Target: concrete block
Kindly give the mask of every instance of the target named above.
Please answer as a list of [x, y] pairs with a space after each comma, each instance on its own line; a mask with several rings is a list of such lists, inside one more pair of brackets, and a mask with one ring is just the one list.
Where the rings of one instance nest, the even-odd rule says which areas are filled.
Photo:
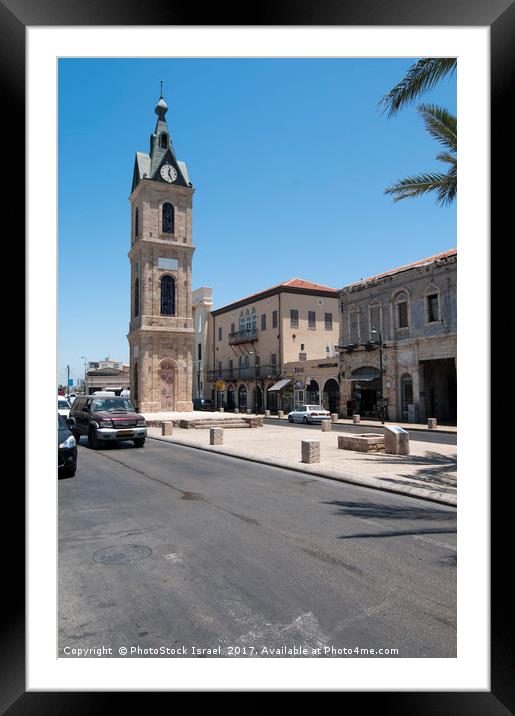
[[223, 428], [219, 427], [210, 428], [210, 445], [223, 445]]
[[249, 407], [246, 411], [248, 415], [249, 413], [249, 416], [252, 412], [250, 408]]
[[322, 420], [321, 423], [321, 428], [322, 432], [330, 432], [332, 428], [332, 423], [328, 420]]
[[314, 440], [301, 440], [301, 460], [303, 463], [312, 464], [320, 462], [320, 441]]
[[278, 410], [278, 415], [279, 419], [282, 419], [284, 416], [284, 411], [280, 410], [279, 412]]
[[338, 413], [331, 413], [331, 422], [336, 423], [338, 420]]
[[161, 432], [162, 436], [169, 436], [173, 434], [173, 423], [171, 422], [162, 422], [161, 425]]
[[384, 435], [371, 433], [365, 433], [367, 434], [353, 435], [338, 435], [338, 448], [368, 453], [373, 452], [379, 452], [384, 450], [385, 442]]
[[384, 449], [386, 454], [405, 455], [409, 455], [409, 432], [397, 426], [391, 425], [385, 426], [384, 427]]
[[428, 426], [427, 424], [428, 429], [432, 430], [437, 428], [437, 420], [434, 418], [428, 418]]
[[235, 408], [234, 411], [235, 414], [239, 414], [239, 408]]
[[268, 410], [265, 410], [265, 417], [268, 418], [270, 417], [270, 410], [266, 409]]
[[224, 408], [222, 407], [220, 407], [220, 412], [223, 413], [224, 412]]
[[360, 423], [360, 415], [354, 414], [353, 417], [353, 423], [358, 424]]

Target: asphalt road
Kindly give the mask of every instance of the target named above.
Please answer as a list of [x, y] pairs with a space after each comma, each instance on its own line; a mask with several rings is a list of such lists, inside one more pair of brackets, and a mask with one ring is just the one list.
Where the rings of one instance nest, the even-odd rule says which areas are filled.
[[[131, 443], [94, 452], [82, 439], [76, 477], [59, 481], [59, 656], [75, 655], [77, 649], [96, 649], [85, 656], [119, 656], [119, 648], [136, 649], [132, 656], [208, 656], [265, 657], [299, 655], [284, 650], [306, 648], [305, 656], [382, 656], [369, 650], [396, 649], [389, 657], [456, 657], [456, 509], [403, 496], [381, 492], [148, 439], [143, 449], [134, 449]], [[106, 553], [121, 563], [100, 563], [93, 558], [98, 551], [114, 547]], [[123, 563], [128, 555], [140, 554], [139, 547], [150, 548], [152, 554], [138, 561]], [[193, 649], [215, 649], [214, 653], [193, 653]], [[136, 650], [170, 650], [161, 654]]]
[[[457, 445], [457, 433], [446, 433], [435, 431], [412, 430], [410, 434], [410, 439], [422, 442]], [[374, 433], [381, 432], [382, 428], [379, 424], [377, 427], [366, 426], [361, 424], [358, 425], [341, 423], [332, 423], [332, 431], [355, 433]], [[271, 418], [263, 420], [267, 424], [280, 425], [288, 428], [292, 426], [301, 427], [308, 429], [313, 427], [313, 425], [298, 423], [291, 424], [288, 420], [280, 420]], [[318, 429], [320, 424], [315, 424]]]

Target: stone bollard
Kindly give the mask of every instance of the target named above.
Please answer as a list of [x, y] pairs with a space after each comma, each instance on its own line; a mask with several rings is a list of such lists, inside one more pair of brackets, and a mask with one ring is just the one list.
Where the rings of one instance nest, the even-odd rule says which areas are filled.
[[270, 417], [270, 410], [266, 409], [268, 410], [265, 410], [265, 417], [268, 418]]
[[338, 420], [338, 413], [331, 413], [331, 422], [336, 423]]
[[321, 428], [322, 432], [327, 432], [331, 431], [332, 427], [332, 423], [328, 420], [322, 420], [321, 423]]
[[437, 425], [437, 420], [434, 418], [428, 418], [428, 426], [427, 424], [428, 429], [432, 430], [436, 429]]
[[405, 455], [409, 455], [409, 433], [405, 430], [397, 426], [384, 425], [384, 450], [386, 454]]
[[235, 408], [234, 411], [235, 414], [239, 414], [239, 408]]
[[162, 433], [161, 431], [162, 436], [169, 436], [173, 434], [173, 423], [171, 422], [162, 422], [161, 425]]
[[210, 428], [210, 445], [223, 445], [223, 428], [219, 427]]
[[279, 411], [278, 412], [278, 418], [281, 419], [283, 418], [284, 414], [285, 413], [281, 410]]
[[360, 423], [360, 415], [354, 414], [353, 417], [353, 423], [358, 424]]
[[316, 440], [301, 440], [301, 461], [308, 464], [319, 463], [320, 461], [320, 442]]

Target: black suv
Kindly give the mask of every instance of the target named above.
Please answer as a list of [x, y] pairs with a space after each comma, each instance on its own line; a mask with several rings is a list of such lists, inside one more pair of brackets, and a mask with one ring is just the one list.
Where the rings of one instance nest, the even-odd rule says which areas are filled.
[[135, 447], [143, 447], [147, 433], [144, 417], [136, 412], [129, 399], [118, 396], [104, 396], [100, 395], [82, 396], [76, 398], [70, 410], [68, 421], [73, 435], [78, 443], [81, 435], [87, 435], [90, 446], [94, 449], [99, 449], [109, 442], [125, 440], [133, 440]]

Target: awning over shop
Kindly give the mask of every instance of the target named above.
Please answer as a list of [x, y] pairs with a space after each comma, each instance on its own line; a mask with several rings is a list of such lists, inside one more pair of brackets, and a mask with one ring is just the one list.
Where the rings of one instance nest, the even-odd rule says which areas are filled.
[[361, 369], [357, 369], [347, 380], [358, 382], [363, 382], [377, 380], [380, 376], [380, 372], [376, 369], [367, 369], [369, 370]]
[[277, 392], [281, 390], [293, 380], [291, 379], [285, 379], [278, 381], [278, 382], [268, 389], [268, 392]]

